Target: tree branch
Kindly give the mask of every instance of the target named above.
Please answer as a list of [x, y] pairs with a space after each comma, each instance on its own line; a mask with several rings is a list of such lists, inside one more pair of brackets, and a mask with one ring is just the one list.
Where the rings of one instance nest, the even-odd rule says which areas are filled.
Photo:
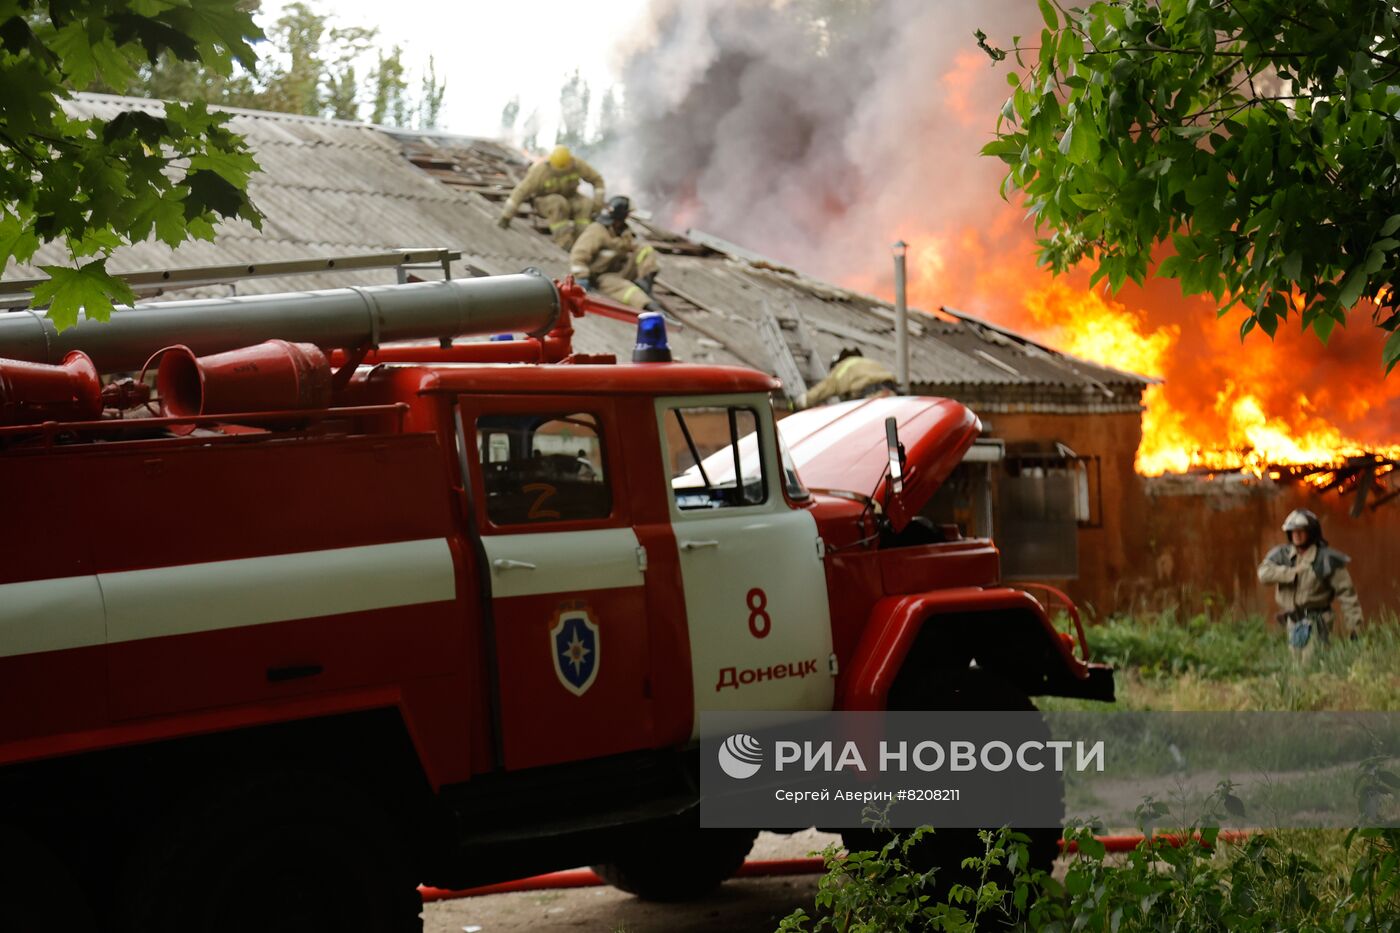
[[26, 159], [33, 168], [38, 168], [40, 164], [39, 160], [26, 149], [17, 143], [17, 141], [4, 130], [0, 130], [0, 139], [11, 149]]

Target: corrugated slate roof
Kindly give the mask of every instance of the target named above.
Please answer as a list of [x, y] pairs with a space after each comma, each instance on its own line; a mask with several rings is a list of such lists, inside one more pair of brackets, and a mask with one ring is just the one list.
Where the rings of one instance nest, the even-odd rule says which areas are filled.
[[[887, 302], [813, 279], [749, 250], [696, 230], [683, 235], [644, 222], [639, 226], [662, 251], [674, 253], [666, 257], [658, 281], [689, 300], [669, 303], [677, 318], [713, 333], [747, 364], [771, 370], [776, 368], [758, 334], [758, 320], [765, 306], [779, 316], [797, 314], [803, 319], [821, 356], [829, 358], [846, 346], [859, 346], [866, 355], [891, 361], [895, 350], [894, 308]], [[913, 313], [910, 320], [910, 372], [918, 390], [977, 400], [983, 408], [1016, 408], [1136, 410], [1142, 390], [1154, 380], [1069, 356], [1018, 334], [965, 315]], [[447, 134], [393, 131], [404, 143], [408, 157], [442, 182], [494, 199], [503, 198], [530, 163], [524, 155], [497, 142]]]
[[[567, 255], [524, 219], [503, 231], [495, 226], [498, 204], [528, 164], [523, 154], [494, 141], [442, 134], [395, 131], [353, 122], [226, 108], [234, 115], [230, 125], [248, 141], [263, 170], [250, 183], [250, 193], [266, 217], [260, 232], [243, 220], [220, 224], [215, 243], [194, 242], [173, 251], [157, 241], [120, 249], [108, 265], [114, 272], [364, 253], [408, 247], [446, 247], [463, 252], [458, 274], [499, 274], [534, 267], [556, 278], [567, 273]], [[868, 356], [893, 361], [894, 313], [890, 304], [807, 277], [706, 236], [687, 237], [641, 222], [636, 227], [664, 253], [660, 280], [668, 309], [684, 326], [671, 334], [676, 357], [698, 362], [739, 363], [772, 372], [779, 369], [758, 332], [763, 311], [803, 321], [816, 353], [827, 359], [846, 346], [859, 346]], [[1135, 410], [1148, 379], [1078, 360], [984, 322], [913, 312], [910, 325], [911, 378], [919, 392], [954, 396], [986, 410]], [[235, 286], [242, 294], [385, 282], [387, 272], [353, 272], [326, 276], [254, 279]], [[630, 325], [588, 316], [576, 323], [579, 352], [628, 354], [634, 337]], [[161, 110], [160, 102], [80, 93], [68, 105], [75, 115], [109, 117], [128, 109]], [[49, 243], [28, 266], [11, 266], [9, 277], [35, 276], [38, 265], [67, 262], [63, 246]], [[179, 295], [227, 294], [228, 287], [211, 286]]]

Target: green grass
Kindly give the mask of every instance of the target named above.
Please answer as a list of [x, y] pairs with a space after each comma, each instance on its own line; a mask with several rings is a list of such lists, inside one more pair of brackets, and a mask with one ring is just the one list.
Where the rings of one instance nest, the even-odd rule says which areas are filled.
[[[1090, 628], [1087, 633], [1094, 660], [1112, 664], [1117, 670], [1118, 708], [1133, 710], [1267, 710], [1290, 711], [1337, 710], [1400, 710], [1400, 625], [1394, 615], [1368, 623], [1356, 641], [1333, 640], [1306, 668], [1293, 661], [1280, 628], [1258, 617], [1213, 619], [1205, 615], [1183, 617], [1168, 611], [1160, 615], [1116, 620]], [[1043, 709], [1066, 710], [1104, 709], [1103, 705], [1090, 702], [1041, 697], [1037, 702]]]
[[[1334, 640], [1307, 666], [1300, 666], [1289, 652], [1281, 627], [1260, 617], [1213, 617], [1165, 612], [1158, 615], [1116, 619], [1087, 630], [1094, 660], [1115, 666], [1118, 701], [1113, 705], [1061, 698], [1039, 697], [1036, 704], [1047, 710], [1141, 710], [1400, 711], [1400, 620], [1392, 613], [1369, 622], [1355, 641]], [[1346, 858], [1345, 830], [1274, 830], [1270, 834], [1282, 848], [1317, 864], [1318, 895], [1342, 897], [1355, 858]], [[1250, 812], [1290, 811], [1323, 791], [1304, 782], [1282, 783], [1261, 799], [1246, 800]], [[1329, 782], [1327, 793], [1341, 793], [1336, 782]]]
[[[1125, 933], [1176, 931], [1306, 930], [1319, 932], [1400, 931], [1400, 832], [1291, 829], [1256, 833], [1236, 845], [1139, 850], [1126, 856], [1095, 853], [1087, 830], [1080, 834], [1081, 855], [1063, 859], [1055, 877], [1028, 876], [1021, 860], [1005, 928], [1037, 933], [1086, 930]], [[1039, 696], [1037, 706], [1054, 711], [1140, 710], [1145, 711], [1400, 711], [1400, 624], [1394, 615], [1371, 622], [1356, 641], [1335, 641], [1304, 668], [1293, 660], [1280, 628], [1260, 618], [1217, 618], [1170, 613], [1110, 621], [1087, 631], [1095, 659], [1117, 667], [1117, 704]], [[915, 898], [925, 880], [898, 861], [900, 852], [889, 849], [842, 862], [832, 848], [812, 919], [802, 910], [785, 919], [780, 930], [975, 930], [977, 904], [1004, 911], [1008, 902], [987, 884], [949, 891], [946, 901]], [[1294, 775], [1242, 792], [1248, 814], [1304, 814], [1321, 802], [1344, 809], [1354, 781]], [[1199, 804], [1183, 800], [1183, 812], [1172, 813], [1169, 789], [1150, 804], [1155, 829], [1188, 835], [1202, 825]], [[1088, 788], [1068, 787], [1071, 808], [1095, 808]], [[987, 853], [965, 853], [974, 869], [993, 851], [989, 841]], [[1395, 799], [1389, 796], [1384, 812], [1393, 818]]]
[[[1167, 612], [1158, 615], [1114, 620], [1088, 630], [1094, 660], [1115, 666], [1118, 701], [1114, 704], [1050, 697], [1037, 698], [1037, 706], [1052, 711], [1391, 711], [1400, 710], [1400, 625], [1394, 615], [1370, 622], [1355, 641], [1334, 640], [1305, 667], [1290, 654], [1280, 627], [1259, 617], [1223, 618]], [[1249, 800], [1249, 812], [1292, 811], [1310, 791], [1305, 783], [1283, 780], [1266, 799]], [[1343, 737], [1330, 735], [1321, 752], [1341, 761], [1348, 758], [1330, 746]], [[1157, 773], [1165, 764], [1154, 759], [1142, 761], [1142, 773]], [[1092, 808], [1092, 800], [1078, 800], [1082, 812]]]

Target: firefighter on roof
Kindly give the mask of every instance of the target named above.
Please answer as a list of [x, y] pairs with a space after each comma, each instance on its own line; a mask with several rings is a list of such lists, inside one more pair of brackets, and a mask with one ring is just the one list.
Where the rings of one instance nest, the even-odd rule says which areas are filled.
[[[535, 162], [512, 192], [497, 222], [502, 229], [506, 228], [523, 203], [530, 202], [534, 210], [546, 220], [555, 243], [567, 251], [573, 244], [581, 231], [587, 226], [593, 213], [602, 208], [605, 200], [605, 187], [603, 177], [582, 159], [575, 157], [567, 147], [562, 145], [556, 147], [547, 158]], [[588, 182], [593, 187], [593, 197], [589, 198], [578, 192], [580, 180]]]
[[837, 355], [827, 376], [797, 399], [796, 406], [800, 409], [814, 406], [834, 397], [843, 400], [897, 394], [898, 390], [894, 375], [878, 362], [866, 358], [858, 348], [845, 348]]
[[1288, 515], [1281, 527], [1289, 542], [1270, 551], [1257, 570], [1259, 582], [1276, 584], [1276, 600], [1280, 610], [1279, 619], [1286, 624], [1290, 647], [1296, 659], [1308, 660], [1316, 643], [1327, 644], [1333, 620], [1332, 602], [1340, 602], [1342, 624], [1340, 635], [1354, 635], [1362, 620], [1361, 607], [1347, 567], [1350, 557], [1331, 548], [1324, 537], [1318, 517], [1310, 510], [1298, 509]]
[[630, 208], [629, 198], [619, 196], [612, 198], [596, 220], [585, 229], [571, 250], [571, 273], [584, 288], [599, 291], [611, 298], [635, 308], [661, 312], [661, 307], [650, 297], [659, 265], [654, 248], [648, 245], [638, 247], [626, 223]]

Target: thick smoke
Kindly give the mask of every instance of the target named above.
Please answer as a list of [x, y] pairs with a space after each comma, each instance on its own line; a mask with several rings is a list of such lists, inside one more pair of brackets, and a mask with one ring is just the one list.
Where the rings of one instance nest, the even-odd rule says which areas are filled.
[[1001, 0], [995, 2], [904, 0], [764, 2], [760, 0], [679, 0], [654, 4], [648, 31], [628, 58], [624, 72], [628, 127], [613, 159], [638, 196], [663, 222], [718, 234], [826, 279], [843, 281], [889, 265], [889, 243], [914, 223], [921, 234], [945, 225], [950, 236], [968, 217], [998, 213], [999, 165], [977, 157], [1005, 95], [1004, 66], [995, 71], [972, 37], [977, 28], [1011, 37], [1013, 21], [1037, 19], [1034, 4]]
[[[910, 241], [910, 297], [926, 309], [946, 303], [1069, 347], [1076, 344], [1069, 321], [1052, 322], [1029, 313], [1025, 295], [1045, 287], [1048, 277], [1034, 261], [1034, 230], [1019, 207], [998, 197], [1004, 166], [978, 152], [992, 137], [1014, 61], [994, 65], [973, 39], [978, 28], [1004, 49], [1018, 33], [1035, 45], [1043, 24], [1032, 0], [654, 0], [645, 27], [629, 39], [623, 71], [627, 119], [619, 141], [601, 160], [608, 174], [667, 226], [711, 232], [819, 278], [888, 297], [892, 290], [889, 245], [898, 238]], [[1173, 346], [1160, 368], [1169, 408], [1223, 440], [1220, 407], [1242, 391], [1259, 395], [1269, 412], [1302, 428], [1327, 421], [1368, 443], [1393, 443], [1400, 426], [1400, 377], [1380, 378], [1381, 334], [1361, 311], [1323, 347], [1293, 323], [1282, 328], [1273, 348], [1257, 331], [1241, 349], [1236, 313], [1216, 323], [1212, 307], [1200, 298], [1184, 299], [1175, 281], [1149, 279], [1147, 288], [1127, 288], [1118, 297], [1143, 334], [1170, 332]], [[1083, 293], [1088, 275], [1076, 272], [1068, 281]]]

